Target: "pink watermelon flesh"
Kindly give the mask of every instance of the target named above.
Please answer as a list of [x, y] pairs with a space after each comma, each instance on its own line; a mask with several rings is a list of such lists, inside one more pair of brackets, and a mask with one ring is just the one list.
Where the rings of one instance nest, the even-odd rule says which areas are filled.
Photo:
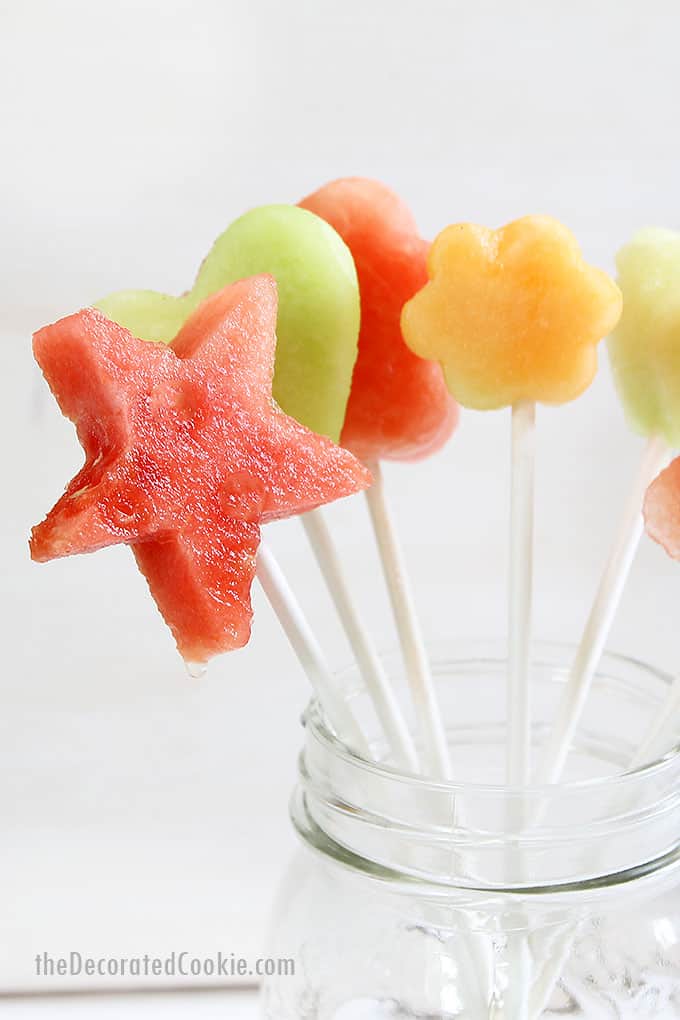
[[680, 559], [680, 457], [674, 459], [670, 465], [660, 473], [647, 490], [644, 503], [644, 514], [646, 530], [650, 537], [660, 544], [673, 559]]
[[370, 484], [370, 475], [351, 454], [288, 418], [271, 399], [277, 306], [276, 285], [271, 277], [259, 276], [237, 282], [207, 299], [187, 322], [170, 347], [140, 340], [89, 307], [37, 332], [34, 338], [34, 354], [64, 414], [74, 422], [87, 460], [45, 520], [33, 529], [30, 544], [32, 559], [42, 561], [122, 543], [128, 543], [185, 660], [199, 662], [248, 642], [251, 620], [250, 589], [254, 575], [260, 523], [296, 514], [358, 491]]
[[403, 340], [400, 322], [403, 304], [428, 282], [427, 259], [429, 244], [420, 238], [412, 213], [397, 195], [380, 182], [359, 178], [345, 178], [328, 183], [299, 204], [327, 221], [338, 232], [351, 251], [357, 269], [361, 304], [361, 325], [358, 352], [341, 440], [342, 444], [367, 463], [381, 459], [417, 460], [436, 452], [448, 439], [457, 425], [458, 409], [446, 386], [440, 364], [413, 355]]

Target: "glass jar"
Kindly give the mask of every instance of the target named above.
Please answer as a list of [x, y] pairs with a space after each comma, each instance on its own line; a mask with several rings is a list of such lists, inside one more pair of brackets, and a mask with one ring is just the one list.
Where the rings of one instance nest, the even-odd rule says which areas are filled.
[[[505, 726], [505, 660], [491, 645], [467, 648], [431, 647], [431, 660], [450, 745], [455, 782], [432, 782], [394, 768], [355, 671], [343, 675], [347, 699], [368, 733], [375, 761], [362, 760], [338, 740], [314, 701], [305, 714], [306, 737], [291, 814], [303, 846], [283, 885], [271, 934], [269, 953], [294, 961], [287, 974], [268, 979], [262, 990], [262, 1014], [271, 1020], [451, 1020], [535, 1020], [539, 1017], [680, 1018], [680, 747], [634, 769], [628, 767], [668, 692], [670, 678], [636, 661], [612, 655], [603, 658], [563, 781], [519, 790], [503, 785]], [[573, 658], [573, 648], [557, 645], [536, 646], [532, 669], [533, 755], [536, 764]], [[403, 682], [398, 655], [385, 661], [402, 695]]]

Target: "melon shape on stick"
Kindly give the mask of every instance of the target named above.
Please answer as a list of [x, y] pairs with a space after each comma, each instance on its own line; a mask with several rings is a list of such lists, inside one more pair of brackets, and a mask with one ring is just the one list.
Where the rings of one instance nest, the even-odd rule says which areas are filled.
[[191, 312], [205, 297], [242, 278], [267, 272], [276, 279], [279, 297], [276, 358], [273, 396], [283, 410], [310, 429], [338, 441], [342, 427], [356, 358], [360, 316], [358, 283], [354, 263], [347, 246], [329, 224], [309, 211], [286, 205], [270, 205], [252, 209], [234, 222], [216, 241], [201, 266], [192, 289], [180, 298], [147, 290], [120, 291], [102, 299], [96, 304], [107, 316], [141, 339], [171, 342]]
[[618, 283], [623, 293], [624, 302], [621, 320], [607, 343], [615, 382], [627, 417], [634, 430], [646, 436], [660, 436], [672, 447], [680, 446], [680, 233], [661, 229], [647, 229], [637, 233], [617, 254]]
[[276, 285], [271, 277], [262, 275], [237, 282], [206, 299], [190, 316], [170, 345], [143, 341], [90, 307], [41, 330], [34, 337], [34, 354], [64, 414], [75, 423], [86, 462], [44, 521], [33, 529], [30, 542], [32, 559], [42, 561], [122, 543], [130, 545], [160, 610], [185, 660], [198, 663], [248, 642], [251, 620], [250, 594], [261, 523], [300, 513], [367, 487], [371, 476], [350, 452], [313, 433], [282, 412], [271, 397], [275, 347]]
[[650, 485], [645, 496], [644, 507], [645, 528], [648, 535], [663, 547], [672, 558], [680, 561], [680, 457], [676, 457], [657, 477]]
[[[375, 481], [366, 496], [395, 620], [424, 747], [424, 764], [432, 776], [447, 777], [450, 766], [446, 736], [404, 558], [380, 470], [380, 460], [416, 460], [436, 451], [450, 437], [458, 418], [458, 406], [449, 394], [439, 365], [415, 355], [404, 343], [399, 322], [403, 305], [426, 281], [427, 244], [419, 234], [411, 211], [395, 193], [378, 182], [355, 177], [333, 181], [302, 200], [301, 205], [328, 220], [348, 244], [357, 268], [361, 305], [359, 352], [340, 442], [370, 465]], [[330, 545], [317, 515], [305, 523], [314, 541]], [[402, 740], [397, 744], [401, 761], [418, 768], [418, 754]], [[409, 734], [394, 713], [383, 728], [394, 735]], [[380, 678], [363, 669], [368, 688], [378, 690]]]
[[300, 205], [323, 218], [339, 233], [351, 251], [357, 269], [361, 307], [359, 349], [341, 438], [341, 442], [367, 463], [382, 459], [415, 460], [434, 452], [448, 439], [457, 424], [458, 410], [445, 385], [439, 365], [415, 355], [403, 341], [400, 324], [402, 306], [427, 282], [427, 253], [430, 245], [420, 237], [413, 215], [402, 199], [382, 183], [354, 176], [330, 182], [301, 201]]
[[[562, 404], [579, 396], [591, 382], [597, 369], [596, 344], [617, 324], [621, 309], [621, 295], [615, 283], [603, 272], [585, 263], [574, 235], [558, 221], [546, 216], [526, 216], [496, 230], [466, 222], [447, 226], [434, 240], [428, 256], [428, 283], [403, 307], [401, 323], [405, 341], [417, 355], [441, 361], [449, 391], [461, 405], [481, 411], [511, 407], [510, 542], [508, 572], [508, 655], [506, 780], [511, 785], [525, 785], [531, 776], [532, 722], [530, 674], [533, 588], [535, 403]], [[526, 1011], [520, 1003], [518, 1014]]]
[[445, 228], [434, 241], [428, 257], [429, 282], [403, 307], [402, 326], [406, 342], [419, 356], [440, 360], [450, 392], [465, 407], [486, 410], [537, 402], [558, 405], [578, 397], [592, 381], [597, 367], [596, 344], [615, 327], [621, 312], [621, 293], [607, 274], [585, 263], [572, 232], [548, 216], [527, 216], [496, 230], [464, 222]]

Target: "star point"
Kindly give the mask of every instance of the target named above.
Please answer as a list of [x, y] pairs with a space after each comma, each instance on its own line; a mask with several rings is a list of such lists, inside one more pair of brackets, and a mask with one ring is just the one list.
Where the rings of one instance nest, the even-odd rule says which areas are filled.
[[[185, 658], [197, 661], [246, 641], [250, 625], [250, 592], [261, 523], [309, 510], [323, 503], [365, 488], [371, 477], [351, 454], [288, 418], [271, 399], [275, 347], [276, 285], [270, 276], [241, 280], [206, 300], [188, 320], [170, 347], [138, 339], [90, 308], [39, 331], [34, 340], [35, 355], [63, 412], [74, 422], [87, 460], [46, 519], [31, 532], [31, 555], [38, 561], [123, 543], [129, 543]], [[184, 606], [176, 599], [179, 588], [184, 592]]]

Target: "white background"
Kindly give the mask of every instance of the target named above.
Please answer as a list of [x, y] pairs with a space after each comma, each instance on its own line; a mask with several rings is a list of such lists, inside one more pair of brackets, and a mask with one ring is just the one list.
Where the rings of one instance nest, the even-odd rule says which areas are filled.
[[[0, 986], [16, 988], [30, 982], [34, 951], [70, 949], [130, 953], [178, 948], [255, 952], [260, 946], [269, 902], [293, 844], [286, 817], [307, 687], [269, 609], [258, 596], [252, 646], [215, 663], [201, 683], [188, 680], [126, 548], [39, 567], [28, 561], [26, 537], [80, 463], [80, 449], [30, 360], [31, 331], [121, 286], [145, 286], [177, 292], [187, 287], [214, 237], [240, 212], [257, 203], [296, 200], [331, 177], [355, 173], [385, 179], [409, 200], [427, 237], [460, 218], [496, 225], [526, 212], [551, 212], [574, 229], [589, 260], [612, 270], [615, 250], [640, 225], [679, 226], [678, 6], [669, 2], [434, 2], [149, 0], [120, 2], [4, 0], [0, 5], [2, 258], [3, 592], [2, 710], [0, 714]], [[407, 549], [422, 617], [433, 634], [503, 636], [507, 517], [508, 415], [467, 413], [447, 451], [420, 466], [390, 466], [386, 474]], [[604, 354], [597, 382], [577, 404], [539, 413], [536, 633], [548, 638], [577, 638], [641, 444], [625, 427]], [[660, 550], [644, 542], [614, 630], [612, 646], [672, 669], [680, 663], [676, 621], [680, 575]], [[391, 641], [389, 618], [361, 498], [330, 513], [359, 600], [379, 641]], [[269, 534], [334, 663], [347, 657], [297, 521], [274, 527]]]

